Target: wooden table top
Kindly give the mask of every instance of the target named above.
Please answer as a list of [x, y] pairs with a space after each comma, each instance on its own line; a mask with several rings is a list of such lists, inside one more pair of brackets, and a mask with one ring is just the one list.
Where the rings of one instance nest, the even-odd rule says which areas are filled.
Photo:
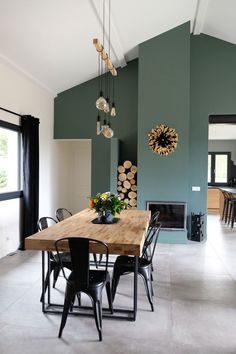
[[[37, 250], [48, 251], [55, 250], [54, 243], [57, 240], [63, 237], [81, 236], [95, 239], [103, 241], [108, 245], [110, 254], [127, 255], [133, 255], [140, 256], [145, 238], [145, 234], [148, 226], [151, 215], [150, 211], [138, 210], [127, 210], [123, 211], [117, 216], [119, 219], [117, 223], [111, 224], [93, 224], [91, 221], [96, 218], [97, 214], [93, 211], [89, 209], [86, 209], [40, 232], [33, 234], [25, 239], [25, 247], [29, 250]], [[91, 248], [91, 252], [99, 253], [99, 249], [95, 248]]]

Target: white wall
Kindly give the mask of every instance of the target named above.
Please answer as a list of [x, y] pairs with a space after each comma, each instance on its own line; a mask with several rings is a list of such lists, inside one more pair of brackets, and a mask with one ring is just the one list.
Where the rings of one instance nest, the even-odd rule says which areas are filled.
[[[54, 215], [54, 211], [57, 206], [57, 195], [58, 175], [55, 167], [58, 163], [57, 144], [53, 139], [54, 99], [53, 95], [17, 71], [13, 69], [6, 64], [0, 62], [0, 106], [13, 111], [23, 114], [29, 114], [40, 119], [39, 135], [40, 137], [40, 198], [39, 213], [42, 215]], [[6, 225], [3, 227], [2, 217], [0, 217], [0, 229], [1, 243], [6, 242], [9, 244], [9, 248], [6, 244], [0, 244], [0, 257], [7, 253], [11, 252], [10, 246], [11, 242], [9, 232], [6, 237]], [[16, 124], [19, 122], [17, 117], [0, 111], [0, 119], [6, 120]]]
[[58, 196], [57, 202], [59, 207], [65, 207], [73, 213], [75, 213], [89, 206], [89, 198], [91, 194], [91, 140], [58, 140], [57, 143], [58, 151], [60, 158], [57, 169], [58, 171], [59, 181], [57, 194]]
[[[87, 140], [65, 141], [53, 140], [54, 108], [54, 95], [42, 88], [24, 75], [13, 69], [6, 64], [0, 62], [0, 106], [9, 110], [22, 114], [28, 114], [40, 119], [39, 134], [40, 157], [39, 216], [55, 216], [55, 210], [59, 207], [66, 207], [74, 213], [87, 207], [89, 202], [89, 197], [91, 193], [91, 141]], [[19, 216], [17, 212], [17, 201], [0, 202], [0, 258], [7, 254], [16, 250], [18, 243], [19, 235], [18, 228]], [[0, 110], [0, 119], [19, 124], [19, 117], [6, 113]], [[13, 211], [12, 205], [16, 206]]]

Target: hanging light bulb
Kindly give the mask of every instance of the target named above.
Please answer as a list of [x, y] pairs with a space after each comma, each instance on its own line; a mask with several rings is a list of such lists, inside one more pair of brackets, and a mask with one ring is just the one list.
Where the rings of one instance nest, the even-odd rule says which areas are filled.
[[98, 114], [97, 119], [97, 125], [96, 128], [97, 126], [96, 132], [98, 136], [101, 132], [101, 124], [100, 117]]
[[103, 133], [104, 137], [108, 138], [112, 138], [114, 134], [113, 130], [108, 126], [110, 125], [105, 125], [107, 126], [103, 126]]
[[101, 90], [100, 95], [100, 96], [96, 101], [96, 108], [100, 110], [104, 111], [105, 107], [106, 107], [107, 103], [106, 99], [103, 97], [103, 93]]
[[109, 113], [110, 112], [109, 99], [107, 96], [106, 101], [106, 106], [104, 107], [104, 111], [105, 113]]
[[116, 116], [116, 112], [115, 103], [113, 102], [112, 104], [111, 113], [110, 113], [112, 117], [115, 117]]
[[108, 138], [112, 138], [112, 137], [114, 134], [113, 130], [111, 129], [110, 124], [105, 118], [102, 126], [102, 133], [104, 136], [104, 137]]

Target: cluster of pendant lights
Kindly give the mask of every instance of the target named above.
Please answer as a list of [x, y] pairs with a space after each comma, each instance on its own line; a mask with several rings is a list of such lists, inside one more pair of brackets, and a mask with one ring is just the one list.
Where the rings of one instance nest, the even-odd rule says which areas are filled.
[[[98, 39], [94, 39], [93, 43], [98, 53], [98, 93], [99, 97], [96, 101], [96, 107], [98, 111], [97, 120], [97, 135], [103, 134], [107, 138], [112, 138], [114, 133], [111, 127], [111, 118], [114, 118], [116, 115], [116, 109], [114, 99], [114, 80], [117, 73], [115, 68], [112, 63], [110, 59], [110, 0], [109, 0], [109, 20], [108, 24], [109, 28], [108, 37], [108, 52], [107, 54], [104, 48], [105, 30], [105, 4], [106, 0], [103, 0], [103, 43], [101, 44]], [[112, 104], [110, 107], [111, 97], [112, 99]], [[103, 122], [100, 120], [103, 119]]]

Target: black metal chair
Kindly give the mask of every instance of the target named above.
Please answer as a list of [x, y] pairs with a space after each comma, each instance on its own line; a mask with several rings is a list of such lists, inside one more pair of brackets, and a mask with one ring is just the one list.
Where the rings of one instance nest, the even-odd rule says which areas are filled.
[[[54, 252], [48, 252], [48, 254], [50, 262], [50, 268], [47, 272], [46, 277], [44, 283], [44, 287], [43, 292], [40, 300], [42, 303], [43, 293], [45, 294], [49, 285], [49, 279], [52, 271], [53, 273], [53, 287], [54, 289], [60, 272], [61, 268], [59, 261], [58, 255], [53, 253]], [[57, 222], [54, 218], [50, 217], [41, 217], [38, 221], [38, 230], [41, 231], [51, 226], [56, 224]], [[71, 260], [69, 252], [64, 252], [61, 254], [61, 258], [63, 261], [63, 266], [69, 269], [71, 269]]]
[[[64, 220], [73, 215], [68, 209], [64, 208], [58, 208], [56, 211], [56, 217], [59, 222]], [[96, 268], [98, 268], [98, 264], [99, 266], [102, 260], [102, 255], [103, 254], [99, 255], [99, 260], [97, 260], [97, 255], [95, 254], [93, 254], [93, 257]]]
[[[67, 282], [65, 294], [64, 306], [62, 316], [58, 337], [60, 338], [63, 330], [65, 326], [68, 314], [76, 294], [83, 292], [89, 296], [93, 304], [94, 315], [100, 342], [102, 339], [102, 292], [105, 285], [106, 289], [109, 306], [111, 313], [113, 313], [112, 297], [110, 283], [110, 276], [108, 270], [108, 248], [106, 244], [100, 241], [94, 239], [79, 237], [67, 237], [58, 240], [54, 243], [64, 276]], [[91, 243], [95, 243], [101, 247], [106, 256], [106, 260], [104, 269], [90, 269], [90, 265], [89, 258], [90, 252], [89, 248]], [[72, 263], [72, 273], [67, 277], [64, 270], [60, 250], [64, 243], [68, 242]]]
[[[149, 228], [147, 234], [143, 248], [141, 257], [138, 258], [138, 274], [142, 276], [144, 283], [148, 299], [151, 306], [151, 310], [154, 311], [153, 300], [153, 289], [151, 277], [152, 269], [152, 261], [156, 246], [161, 224], [160, 223]], [[130, 256], [118, 256], [115, 262], [113, 270], [112, 285], [112, 296], [114, 301], [115, 296], [120, 277], [122, 275], [133, 273], [135, 269], [135, 262], [134, 257]], [[147, 248], [151, 249], [151, 253], [147, 252]]]
[[149, 222], [149, 227], [155, 226], [158, 222], [159, 220], [160, 215], [160, 211], [155, 211], [157, 212], [154, 212], [152, 216], [151, 217], [151, 218]]
[[223, 207], [221, 220], [226, 222], [227, 223], [230, 218], [230, 212], [231, 202], [233, 198], [231, 193], [224, 191], [222, 191], [224, 199], [224, 202]]
[[72, 216], [72, 214], [68, 209], [64, 208], [58, 208], [56, 211], [56, 217], [59, 222], [71, 216]]
[[[153, 227], [158, 227], [159, 223], [159, 219], [160, 213], [161, 212], [157, 211], [151, 216], [151, 218], [149, 222], [148, 230], [147, 231], [146, 238], [148, 237], [149, 233], [149, 232], [152, 228]], [[149, 257], [150, 257], [150, 254], [151, 250], [149, 246], [146, 250], [146, 256]], [[153, 267], [152, 265], [152, 269], [153, 271]]]
[[[149, 222], [148, 230], [146, 236], [147, 238], [152, 227], [158, 227], [159, 221], [160, 212], [158, 211], [157, 211], [153, 213]], [[151, 254], [151, 248], [149, 247], [147, 247], [145, 257], [150, 258]], [[154, 270], [153, 265], [153, 263], [151, 263], [151, 268], [152, 272], [151, 273], [151, 279], [153, 282], [153, 274], [152, 274]]]
[[234, 226], [234, 224], [236, 216], [236, 199], [233, 194], [229, 202], [228, 220], [228, 225], [231, 225], [231, 228], [235, 227]]

